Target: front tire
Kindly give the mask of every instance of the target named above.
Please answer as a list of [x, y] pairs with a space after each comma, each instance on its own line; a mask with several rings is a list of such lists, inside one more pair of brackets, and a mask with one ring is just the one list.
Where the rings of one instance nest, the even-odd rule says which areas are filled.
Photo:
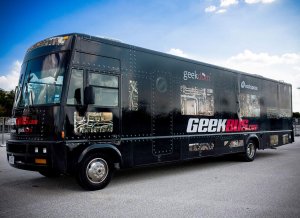
[[256, 156], [256, 150], [257, 150], [255, 142], [253, 140], [249, 140], [245, 148], [245, 153], [244, 151], [243, 157], [244, 161], [250, 162], [254, 160]]
[[101, 154], [95, 153], [97, 154], [93, 154], [89, 155], [85, 158], [84, 159], [79, 166], [77, 174], [77, 180], [80, 186], [85, 189], [88, 190], [98, 190], [102, 189], [107, 186], [110, 181], [112, 176], [113, 166], [109, 160], [108, 156]]

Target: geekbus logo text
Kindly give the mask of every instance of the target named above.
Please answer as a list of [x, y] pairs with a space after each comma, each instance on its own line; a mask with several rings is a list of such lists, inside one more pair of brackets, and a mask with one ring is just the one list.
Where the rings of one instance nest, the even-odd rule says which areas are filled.
[[205, 81], [210, 81], [210, 76], [202, 72], [203, 73], [197, 73], [196, 70], [194, 72], [184, 71], [183, 74], [183, 79], [186, 80], [191, 79]]
[[254, 131], [258, 130], [258, 125], [254, 124], [250, 125], [249, 120], [245, 119], [240, 120], [238, 119], [206, 119], [190, 118], [188, 122], [186, 133], [194, 133], [198, 132], [200, 133], [204, 133], [209, 132], [207, 133], [218, 132], [235, 132], [250, 131]]

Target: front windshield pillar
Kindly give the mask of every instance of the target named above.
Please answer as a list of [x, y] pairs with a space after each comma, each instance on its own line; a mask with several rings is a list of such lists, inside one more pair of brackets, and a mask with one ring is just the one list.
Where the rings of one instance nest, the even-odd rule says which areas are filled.
[[21, 67], [21, 70], [19, 79], [19, 83], [15, 90], [14, 109], [16, 106], [17, 108], [17, 106], [20, 101], [22, 90], [24, 78], [27, 65], [27, 62], [24, 62]]

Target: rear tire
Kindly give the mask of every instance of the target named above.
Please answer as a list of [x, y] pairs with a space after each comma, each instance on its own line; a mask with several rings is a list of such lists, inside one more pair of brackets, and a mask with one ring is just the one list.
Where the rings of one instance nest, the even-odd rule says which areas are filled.
[[245, 152], [243, 154], [243, 160], [249, 162], [253, 161], [254, 160], [256, 156], [256, 152], [257, 148], [255, 142], [253, 140], [249, 140], [245, 148]]
[[92, 154], [85, 157], [83, 161], [80, 164], [78, 168], [77, 175], [77, 181], [81, 187], [87, 190], [98, 190], [102, 189], [107, 186], [111, 179], [112, 178], [113, 166], [108, 156], [103, 154], [95, 153], [97, 154]]

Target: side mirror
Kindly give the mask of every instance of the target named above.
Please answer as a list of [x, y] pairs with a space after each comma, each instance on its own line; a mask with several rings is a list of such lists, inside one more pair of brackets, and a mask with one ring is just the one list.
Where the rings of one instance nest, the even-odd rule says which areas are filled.
[[82, 104], [81, 97], [81, 89], [79, 88], [78, 87], [75, 91], [74, 95], [75, 101], [74, 103], [77, 105], [81, 105]]
[[85, 105], [94, 104], [95, 102], [95, 95], [94, 90], [92, 86], [89, 86], [85, 88], [84, 93], [84, 103]]

